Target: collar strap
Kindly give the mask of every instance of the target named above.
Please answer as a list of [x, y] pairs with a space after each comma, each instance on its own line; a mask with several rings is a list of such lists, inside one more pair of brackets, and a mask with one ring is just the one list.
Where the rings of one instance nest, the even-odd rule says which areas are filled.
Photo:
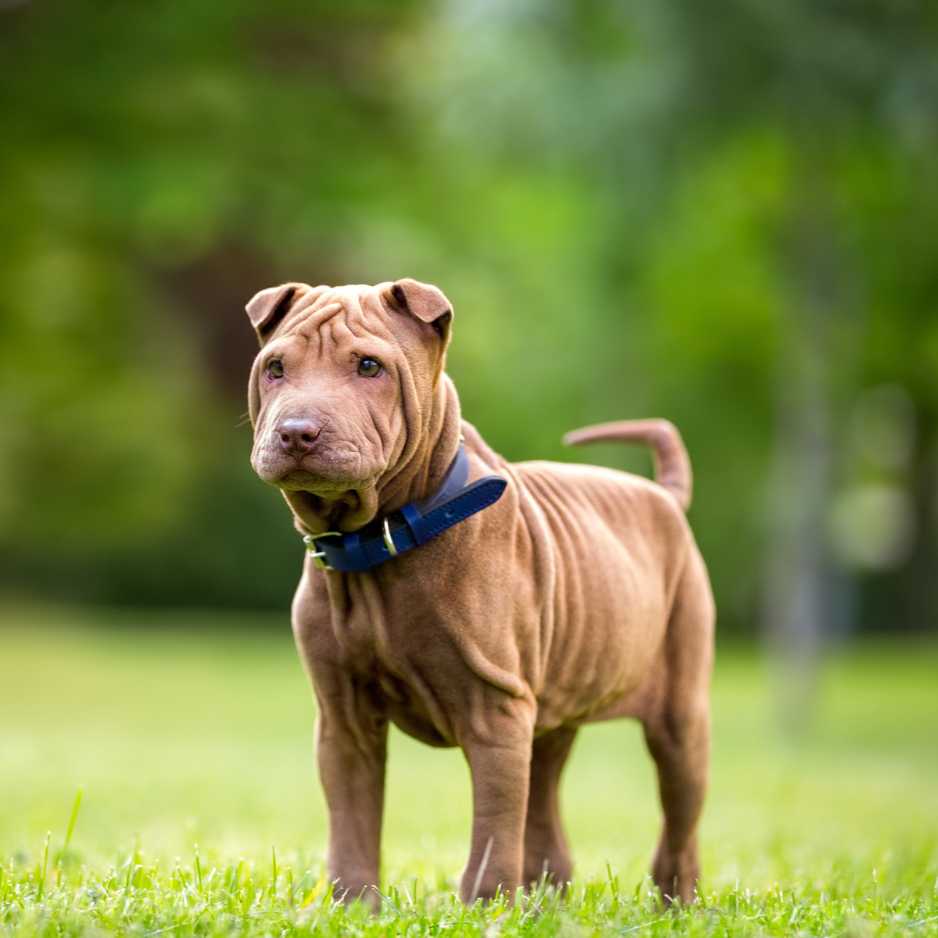
[[487, 476], [467, 485], [469, 466], [464, 446], [461, 441], [457, 454], [437, 492], [425, 501], [409, 503], [396, 512], [372, 522], [360, 531], [352, 533], [328, 532], [304, 537], [307, 549], [318, 567], [343, 572], [362, 572], [380, 565], [392, 558], [418, 547], [476, 513], [495, 503], [501, 496], [508, 482], [498, 475]]

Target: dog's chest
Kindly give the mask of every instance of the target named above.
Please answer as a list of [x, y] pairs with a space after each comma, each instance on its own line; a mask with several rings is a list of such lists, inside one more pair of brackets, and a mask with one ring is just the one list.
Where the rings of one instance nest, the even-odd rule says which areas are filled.
[[429, 745], [446, 747], [456, 745], [451, 720], [446, 712], [442, 709], [433, 689], [417, 672], [412, 670], [404, 677], [385, 671], [379, 674], [377, 684], [378, 692], [383, 699], [388, 717], [403, 732]]
[[452, 722], [455, 672], [460, 670], [455, 646], [448, 636], [439, 609], [446, 601], [437, 594], [427, 595], [418, 590], [381, 590], [375, 576], [349, 583], [341, 602], [336, 595], [331, 596], [330, 629], [337, 666], [359, 684], [367, 684], [371, 697], [378, 699], [392, 721], [405, 732], [431, 745], [455, 745]]
[[370, 698], [376, 701], [394, 724], [407, 734], [425, 743], [436, 746], [455, 746], [452, 714], [453, 702], [447, 693], [447, 688], [452, 691], [452, 680], [446, 676], [448, 669], [434, 661], [433, 649], [426, 655], [410, 647], [410, 643], [395, 643], [389, 634], [380, 629], [364, 630], [348, 630], [340, 665], [350, 675], [355, 675], [357, 682], [366, 684]]

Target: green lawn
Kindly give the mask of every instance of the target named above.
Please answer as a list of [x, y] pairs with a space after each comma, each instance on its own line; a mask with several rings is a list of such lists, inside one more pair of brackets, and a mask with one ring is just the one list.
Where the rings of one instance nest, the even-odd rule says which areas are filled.
[[[732, 647], [720, 649], [714, 689], [714, 770], [703, 832], [703, 901], [690, 910], [661, 913], [644, 876], [659, 825], [652, 769], [636, 725], [615, 722], [582, 731], [565, 782], [565, 812], [579, 874], [570, 895], [542, 892], [518, 904], [463, 909], [452, 896], [468, 842], [469, 780], [459, 752], [432, 750], [397, 734], [392, 738], [384, 851], [385, 901], [379, 916], [332, 907], [323, 877], [324, 811], [312, 754], [313, 708], [286, 621], [256, 623], [230, 616], [208, 623], [204, 614], [153, 615], [4, 609], [0, 621], [0, 930], [15, 934], [292, 933], [455, 934], [938, 934], [938, 643], [866, 644], [827, 662], [812, 727], [798, 740], [781, 736], [771, 675], [756, 654]], [[62, 850], [77, 792], [83, 797], [69, 846]]]

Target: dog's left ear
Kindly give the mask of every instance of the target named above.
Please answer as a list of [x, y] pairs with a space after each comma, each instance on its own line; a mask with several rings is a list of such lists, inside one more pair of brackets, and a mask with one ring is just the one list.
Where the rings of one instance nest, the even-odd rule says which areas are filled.
[[293, 303], [306, 288], [304, 284], [296, 283], [288, 283], [265, 289], [257, 293], [248, 303], [245, 308], [251, 323], [254, 328], [261, 346], [263, 346], [289, 311]]
[[431, 326], [440, 337], [445, 345], [448, 340], [453, 316], [452, 305], [444, 294], [435, 286], [417, 281], [411, 278], [403, 278], [390, 285], [385, 294], [386, 301], [396, 311], [409, 313], [419, 320]]

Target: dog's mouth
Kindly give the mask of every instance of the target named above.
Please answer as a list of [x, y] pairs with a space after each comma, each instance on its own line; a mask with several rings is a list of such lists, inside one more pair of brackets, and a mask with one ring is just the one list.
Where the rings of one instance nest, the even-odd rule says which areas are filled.
[[339, 450], [326, 449], [300, 456], [294, 456], [278, 452], [270, 446], [257, 446], [252, 454], [252, 466], [262, 479], [286, 492], [308, 492], [326, 497], [331, 497], [366, 483], [369, 474], [362, 464], [362, 454], [349, 449]]
[[325, 475], [320, 471], [312, 471], [301, 465], [288, 470], [273, 483], [285, 492], [307, 493], [315, 496], [330, 497], [341, 493], [355, 485], [356, 481], [339, 475], [335, 476]]
[[361, 508], [360, 481], [344, 477], [340, 474], [335, 477], [324, 477], [321, 473], [308, 470], [301, 465], [285, 473], [275, 484], [284, 494], [296, 513], [314, 532], [324, 526], [329, 530], [340, 530], [343, 521]]
[[271, 451], [271, 447], [258, 447], [252, 455], [252, 464], [260, 478], [279, 489], [287, 501], [304, 533], [318, 534], [327, 531], [355, 531], [373, 517], [376, 507], [375, 474], [362, 465], [361, 453], [351, 450], [324, 450], [298, 458]]

